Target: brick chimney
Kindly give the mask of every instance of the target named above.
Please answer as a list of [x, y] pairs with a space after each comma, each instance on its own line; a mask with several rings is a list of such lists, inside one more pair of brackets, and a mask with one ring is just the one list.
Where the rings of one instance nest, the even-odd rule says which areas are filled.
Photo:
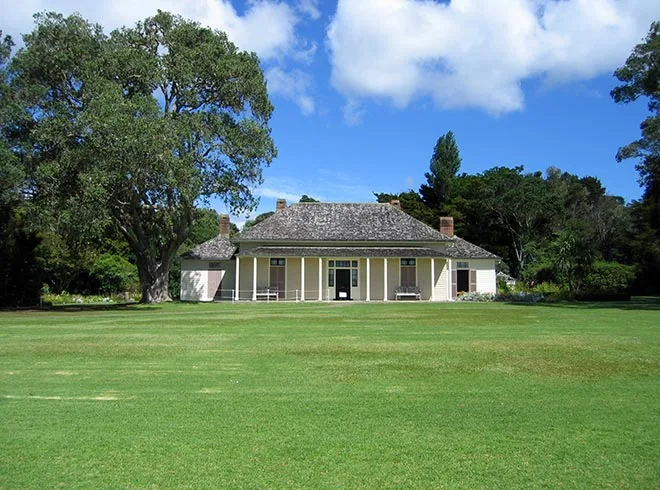
[[227, 214], [222, 214], [221, 216], [220, 214], [219, 225], [219, 235], [223, 237], [229, 237], [231, 228], [230, 219], [229, 215]]
[[453, 237], [454, 235], [454, 222], [453, 217], [440, 217], [439, 231], [444, 234]]
[[390, 201], [390, 205], [391, 205], [399, 209], [401, 209], [401, 205], [400, 200], [396, 199]]
[[283, 210], [287, 207], [285, 199], [278, 199], [276, 203], [276, 212], [284, 211]]

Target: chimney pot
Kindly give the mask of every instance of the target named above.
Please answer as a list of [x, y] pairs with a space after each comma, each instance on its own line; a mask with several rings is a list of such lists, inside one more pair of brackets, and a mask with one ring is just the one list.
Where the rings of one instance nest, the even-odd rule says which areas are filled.
[[396, 199], [390, 201], [390, 205], [391, 205], [399, 209], [401, 209], [401, 205], [400, 200]]
[[440, 223], [439, 230], [440, 232], [453, 238], [454, 234], [454, 222], [453, 217], [440, 217]]
[[231, 228], [230, 219], [229, 215], [225, 214], [221, 215], [220, 214], [219, 225], [219, 235], [223, 237], [229, 237]]
[[286, 200], [284, 199], [278, 199], [276, 203], [276, 212], [279, 212], [284, 210], [285, 208], [286, 210]]

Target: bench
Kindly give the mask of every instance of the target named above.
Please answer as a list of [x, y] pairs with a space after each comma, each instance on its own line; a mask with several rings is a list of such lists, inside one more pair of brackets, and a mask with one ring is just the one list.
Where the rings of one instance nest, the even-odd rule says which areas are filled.
[[277, 302], [279, 299], [279, 292], [277, 288], [270, 288], [259, 288], [256, 293], [256, 300], [263, 299], [270, 301], [273, 297]]
[[421, 300], [421, 291], [419, 287], [413, 286], [401, 286], [395, 288], [394, 293], [395, 291], [395, 299], [398, 300], [401, 298], [410, 298], [418, 300]]

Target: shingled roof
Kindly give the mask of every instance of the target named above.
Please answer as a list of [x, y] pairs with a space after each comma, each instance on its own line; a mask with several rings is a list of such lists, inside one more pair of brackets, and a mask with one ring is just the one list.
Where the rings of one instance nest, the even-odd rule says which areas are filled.
[[308, 242], [312, 241], [327, 242], [341, 241], [358, 242], [428, 242], [451, 241], [452, 238], [415, 219], [400, 209], [389, 204], [375, 203], [296, 203], [284, 209], [240, 234], [236, 241], [287, 241]]
[[447, 247], [444, 254], [446, 257], [458, 259], [476, 259], [480, 258], [499, 259], [500, 257], [459, 237], [455, 236], [451, 245]]
[[230, 260], [233, 256], [237, 249], [237, 246], [232, 243], [227, 237], [219, 235], [195, 247], [189, 251], [181, 255], [181, 259], [206, 260]]

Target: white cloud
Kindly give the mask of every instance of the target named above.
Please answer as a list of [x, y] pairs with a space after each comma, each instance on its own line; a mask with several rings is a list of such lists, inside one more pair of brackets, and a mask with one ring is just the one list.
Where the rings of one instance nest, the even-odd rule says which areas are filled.
[[343, 108], [343, 114], [344, 120], [349, 126], [353, 126], [357, 125], [362, 122], [364, 115], [364, 109], [358, 100], [353, 98], [349, 98]]
[[660, 18], [660, 3], [655, 0], [497, 0], [454, 0], [449, 4], [425, 0], [339, 0], [336, 14], [328, 28], [327, 39], [331, 61], [333, 86], [347, 97], [346, 120], [354, 120], [359, 99], [370, 97], [389, 99], [395, 106], [404, 107], [417, 98], [430, 96], [439, 107], [478, 107], [495, 114], [523, 109], [524, 103], [521, 81], [540, 76], [549, 84], [590, 78], [611, 71], [623, 63], [634, 45], [644, 37], [652, 19]]
[[321, 13], [318, 7], [319, 0], [298, 0], [298, 9], [302, 12], [310, 16], [312, 19], [317, 20], [321, 17]]
[[279, 188], [267, 187], [260, 187], [253, 190], [253, 191], [257, 196], [274, 199], [285, 199], [290, 202], [298, 202], [302, 195], [303, 194], [299, 194], [288, 192]]
[[17, 34], [33, 31], [32, 15], [36, 12], [45, 11], [57, 11], [66, 15], [77, 12], [90, 21], [102, 24], [108, 31], [116, 27], [133, 25], [137, 21], [155, 14], [158, 9], [172, 12], [197, 21], [204, 25], [225, 31], [230, 39], [242, 50], [254, 51], [264, 60], [277, 59], [294, 52], [296, 43], [295, 28], [299, 21], [293, 9], [286, 3], [274, 0], [265, 0], [250, 2], [244, 15], [239, 15], [230, 0], [145, 0], [138, 2], [131, 0], [107, 0], [90, 2], [85, 0], [24, 0], [24, 1], [3, 6], [3, 29], [20, 39]]
[[294, 101], [299, 107], [301, 111], [304, 115], [310, 115], [314, 113], [315, 107], [314, 99], [308, 94], [311, 83], [311, 77], [307, 74], [299, 70], [294, 70], [290, 72], [286, 72], [278, 67], [273, 67], [266, 71], [269, 93], [271, 94], [277, 94]]

